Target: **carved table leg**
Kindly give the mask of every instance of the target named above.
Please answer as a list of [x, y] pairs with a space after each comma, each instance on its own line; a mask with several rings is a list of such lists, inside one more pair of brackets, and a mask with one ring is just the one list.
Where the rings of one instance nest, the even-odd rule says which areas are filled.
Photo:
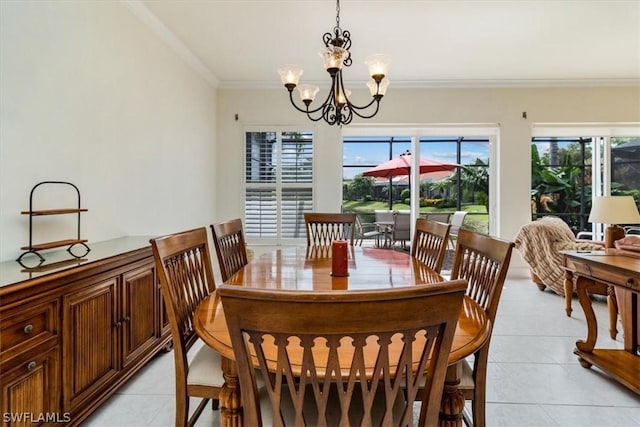
[[[594, 281], [582, 276], [578, 276], [576, 285], [579, 302], [584, 312], [587, 323], [587, 335], [586, 340], [579, 340], [575, 343], [578, 350], [588, 353], [592, 352], [595, 346], [597, 338], [597, 323], [589, 295], [588, 289], [596, 285]], [[579, 361], [582, 366], [586, 368], [590, 368], [592, 364], [579, 357]]]
[[573, 283], [573, 275], [571, 271], [567, 270], [565, 273], [564, 285], [565, 301], [565, 308], [567, 316], [571, 317], [572, 309]]
[[463, 394], [458, 387], [462, 373], [462, 366], [460, 362], [448, 367], [445, 382], [441, 404], [440, 413], [440, 427], [462, 427], [462, 415], [465, 403], [465, 399]]
[[222, 356], [221, 361], [223, 375], [225, 382], [220, 393], [220, 423], [221, 427], [242, 427], [243, 423], [242, 416], [242, 408], [239, 382], [235, 362]]

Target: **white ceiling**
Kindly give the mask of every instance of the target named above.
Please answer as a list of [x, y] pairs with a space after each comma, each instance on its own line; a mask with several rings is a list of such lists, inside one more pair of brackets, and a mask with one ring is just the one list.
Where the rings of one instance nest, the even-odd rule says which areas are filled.
[[[423, 1], [341, 0], [341, 29], [351, 31], [353, 65], [345, 71], [345, 80], [366, 82], [367, 73], [363, 58], [372, 53], [386, 53], [392, 55], [392, 66], [389, 77], [395, 87], [444, 86], [577, 85], [638, 84], [640, 80], [640, 0], [581, 0]], [[335, 0], [228, 0], [127, 0], [153, 21], [156, 17], [181, 43], [196, 59], [221, 87], [275, 87], [281, 84], [276, 71], [279, 65], [290, 63], [301, 65], [305, 70], [302, 80], [321, 84], [329, 81], [317, 53], [323, 48], [322, 35], [335, 27]]]

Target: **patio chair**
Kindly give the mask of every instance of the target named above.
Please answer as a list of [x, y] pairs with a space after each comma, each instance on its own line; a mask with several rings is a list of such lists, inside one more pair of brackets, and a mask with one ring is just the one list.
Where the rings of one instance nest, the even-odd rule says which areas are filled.
[[[425, 384], [420, 405], [418, 426], [437, 426], [448, 359], [466, 282], [459, 280], [429, 285], [339, 293], [290, 291], [282, 289], [257, 289], [222, 284], [218, 289], [230, 335], [239, 377], [245, 426], [296, 426], [309, 425], [344, 426], [349, 425], [414, 426], [414, 401], [420, 384]], [[371, 373], [362, 369], [365, 359], [377, 360], [377, 369]], [[257, 384], [258, 379], [263, 379], [265, 385], [261, 389]]]
[[378, 227], [375, 223], [362, 223], [358, 214], [356, 217], [356, 229], [355, 240], [354, 244], [362, 246], [364, 239], [370, 239], [375, 238], [376, 242], [376, 246], [380, 246], [380, 238], [385, 234]]
[[394, 223], [394, 211], [390, 210], [374, 210], [375, 220], [374, 224], [376, 224], [377, 229], [384, 237], [384, 245], [386, 246], [389, 241], [389, 236], [392, 230]]
[[424, 214], [424, 218], [430, 221], [445, 223], [449, 223], [449, 221], [451, 214], [449, 213], [436, 212], [432, 213], [428, 213]]
[[402, 248], [406, 248], [406, 244], [411, 238], [411, 234], [410, 211], [398, 211], [394, 216], [394, 223], [389, 235], [390, 244], [393, 245], [397, 242], [400, 242]]
[[451, 217], [450, 220], [451, 227], [449, 235], [450, 242], [452, 247], [455, 248], [455, 241], [457, 238], [459, 231], [462, 227], [468, 212], [464, 211], [455, 211]]

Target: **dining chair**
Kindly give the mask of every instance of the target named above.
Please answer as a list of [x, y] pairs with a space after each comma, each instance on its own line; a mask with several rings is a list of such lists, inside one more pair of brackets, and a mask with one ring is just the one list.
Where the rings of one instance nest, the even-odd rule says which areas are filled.
[[244, 237], [242, 221], [239, 219], [234, 219], [228, 221], [215, 223], [210, 226], [212, 233], [218, 261], [221, 272], [222, 282], [226, 281], [234, 274], [248, 263], [248, 259], [245, 240]]
[[[252, 426], [316, 425], [333, 426], [363, 425], [414, 426], [413, 402], [420, 383], [427, 383], [420, 407], [419, 426], [437, 425], [449, 354], [466, 284], [464, 279], [428, 285], [354, 292], [304, 292], [276, 289], [247, 288], [222, 284], [218, 289], [230, 335], [242, 393], [244, 424]], [[378, 362], [373, 372], [364, 372], [365, 360]], [[258, 375], [265, 382], [262, 389], [256, 385]]]
[[411, 255], [438, 273], [441, 271], [448, 244], [448, 237], [451, 226], [451, 224], [439, 222], [418, 218], [416, 221], [414, 234], [411, 251]]
[[[495, 320], [500, 298], [510, 261], [514, 243], [487, 235], [460, 228], [458, 235], [452, 270], [451, 279], [466, 279], [468, 283], [466, 294], [477, 302], [485, 311], [492, 325], [495, 326]], [[462, 415], [467, 426], [485, 427], [486, 387], [487, 366], [491, 334], [486, 342], [474, 355], [473, 367], [467, 361], [463, 361], [462, 378], [459, 388], [465, 396], [465, 400], [472, 400], [472, 412], [470, 417], [465, 411]]]
[[331, 243], [336, 240], [346, 240], [350, 246], [354, 246], [354, 242], [356, 229], [356, 213], [327, 213], [305, 212], [304, 215], [306, 230], [307, 246], [331, 246]]
[[[176, 408], [175, 427], [193, 426], [209, 401], [212, 400], [213, 409], [218, 409], [220, 391], [224, 381], [222, 376], [220, 355], [204, 344], [188, 362], [188, 352], [199, 339], [194, 330], [193, 315], [198, 304], [215, 289], [215, 286], [206, 229], [203, 227], [156, 238], [150, 240], [172, 336], [175, 368]], [[203, 398], [193, 413], [189, 418], [189, 397]]]

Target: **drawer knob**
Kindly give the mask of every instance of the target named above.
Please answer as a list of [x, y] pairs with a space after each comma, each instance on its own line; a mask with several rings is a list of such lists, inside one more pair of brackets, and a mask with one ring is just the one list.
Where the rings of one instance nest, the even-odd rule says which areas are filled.
[[32, 324], [28, 324], [23, 328], [23, 332], [26, 334], [30, 334], [33, 330], [33, 326]]
[[627, 285], [631, 287], [635, 286], [634, 285], [634, 278], [628, 278], [626, 281], [626, 285]]
[[35, 361], [32, 361], [28, 363], [26, 367], [27, 371], [33, 371], [36, 367], [37, 365]]

